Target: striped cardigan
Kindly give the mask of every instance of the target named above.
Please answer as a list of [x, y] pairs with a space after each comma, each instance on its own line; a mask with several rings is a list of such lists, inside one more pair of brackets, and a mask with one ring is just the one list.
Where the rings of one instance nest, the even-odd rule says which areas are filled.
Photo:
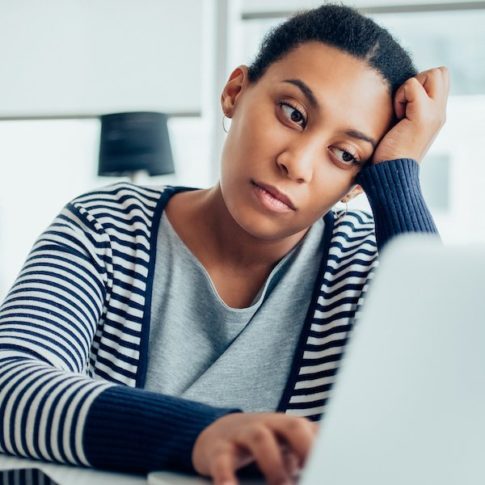
[[[0, 309], [0, 450], [4, 453], [44, 460], [139, 472], [165, 468], [192, 469], [191, 451], [198, 434], [213, 421], [237, 409], [223, 409], [144, 390], [147, 362], [150, 313], [157, 234], [161, 214], [170, 196], [184, 188], [170, 187], [155, 189], [120, 183], [79, 197], [68, 204], [35, 243], [16, 281]], [[331, 212], [325, 216], [325, 252], [294, 358], [291, 373], [278, 407], [279, 411], [316, 420], [322, 416], [356, 314], [377, 259], [377, 249], [394, 235], [407, 231], [436, 231], [421, 195], [416, 161], [400, 159], [369, 167], [361, 172], [358, 180], [368, 195], [375, 219], [365, 213], [353, 211], [337, 217]]]

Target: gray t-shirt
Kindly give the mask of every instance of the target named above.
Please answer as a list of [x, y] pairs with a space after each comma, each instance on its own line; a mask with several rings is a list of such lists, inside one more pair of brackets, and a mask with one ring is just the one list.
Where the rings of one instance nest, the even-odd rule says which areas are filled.
[[163, 212], [158, 235], [152, 302], [148, 368], [145, 389], [194, 400], [216, 406], [241, 408], [245, 411], [272, 411], [276, 410], [290, 372], [292, 360], [310, 301], [323, 250], [323, 233], [324, 223], [321, 219], [313, 225], [300, 243], [277, 264], [250, 306], [240, 309], [228, 307], [219, 296], [206, 270], [179, 237]]

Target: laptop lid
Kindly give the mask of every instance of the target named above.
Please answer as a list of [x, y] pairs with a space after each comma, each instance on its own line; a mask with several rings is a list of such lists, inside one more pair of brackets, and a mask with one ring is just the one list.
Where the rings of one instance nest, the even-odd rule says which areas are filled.
[[317, 442], [303, 475], [302, 485], [332, 484], [389, 485], [414, 484], [467, 485], [485, 483], [485, 246], [443, 247], [437, 239], [419, 235], [399, 237], [385, 250], [348, 346]]

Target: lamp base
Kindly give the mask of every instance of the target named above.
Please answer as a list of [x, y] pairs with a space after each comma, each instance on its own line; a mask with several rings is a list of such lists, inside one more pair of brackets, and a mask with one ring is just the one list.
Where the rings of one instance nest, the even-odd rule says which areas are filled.
[[149, 174], [147, 170], [137, 170], [139, 171], [130, 172], [128, 175], [129, 178], [131, 183], [136, 184], [140, 184], [141, 180], [145, 176], [149, 176]]

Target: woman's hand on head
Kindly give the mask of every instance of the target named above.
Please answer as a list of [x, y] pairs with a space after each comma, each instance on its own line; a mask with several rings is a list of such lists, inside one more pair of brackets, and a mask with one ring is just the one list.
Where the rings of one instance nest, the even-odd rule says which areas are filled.
[[192, 452], [193, 465], [198, 473], [212, 478], [213, 482], [218, 485], [238, 484], [235, 471], [255, 461], [269, 484], [292, 483], [296, 474], [306, 461], [317, 432], [318, 425], [304, 418], [292, 416], [281, 413], [234, 413], [220, 418], [203, 430], [197, 439]]
[[396, 116], [398, 121], [386, 134], [375, 149], [372, 159], [373, 163], [400, 158], [412, 158], [420, 163], [436, 136], [446, 120], [446, 107], [449, 89], [449, 76], [448, 69], [442, 66], [421, 72], [406, 81], [397, 91], [393, 103]]

